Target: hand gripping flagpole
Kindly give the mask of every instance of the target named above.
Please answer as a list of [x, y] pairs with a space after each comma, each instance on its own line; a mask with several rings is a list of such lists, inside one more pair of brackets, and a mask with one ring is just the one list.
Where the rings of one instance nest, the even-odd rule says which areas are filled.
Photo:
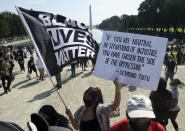
[[[24, 17], [22, 13], [16, 5], [15, 7], [18, 13], [23, 24], [26, 31], [27, 31], [27, 35], [28, 33], [32, 41], [37, 53], [39, 56], [44, 67], [46, 71], [53, 86], [55, 89], [55, 86], [51, 78], [51, 76], [43, 60], [39, 50], [34, 39], [29, 27], [26, 22]], [[64, 105], [66, 109], [68, 109], [64, 101], [58, 91], [58, 90], [57, 88], [57, 93], [59, 97]]]

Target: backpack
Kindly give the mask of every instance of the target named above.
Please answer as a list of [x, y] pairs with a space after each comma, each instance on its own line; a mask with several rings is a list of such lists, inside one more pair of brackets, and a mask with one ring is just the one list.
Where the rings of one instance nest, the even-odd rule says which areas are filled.
[[1, 121], [0, 122], [0, 131], [24, 131], [21, 127], [14, 123], [7, 122]]

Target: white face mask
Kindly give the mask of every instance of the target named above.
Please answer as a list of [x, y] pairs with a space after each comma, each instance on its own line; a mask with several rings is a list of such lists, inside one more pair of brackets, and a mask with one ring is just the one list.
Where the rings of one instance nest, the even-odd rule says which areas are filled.
[[171, 85], [170, 84], [170, 89], [173, 89], [171, 90], [175, 89], [175, 87]]

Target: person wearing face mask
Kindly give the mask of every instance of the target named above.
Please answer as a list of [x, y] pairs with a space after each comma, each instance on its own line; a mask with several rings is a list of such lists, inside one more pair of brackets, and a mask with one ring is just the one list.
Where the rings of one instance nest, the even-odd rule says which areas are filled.
[[150, 99], [145, 96], [141, 95], [135, 95], [131, 97], [128, 102], [127, 105], [126, 113], [127, 119], [124, 119], [114, 124], [110, 129], [110, 131], [165, 131], [164, 127], [160, 124], [151, 120], [152, 118], [156, 118], [155, 117], [152, 107]]
[[169, 117], [175, 130], [175, 131], [179, 131], [178, 125], [176, 121], [177, 116], [180, 110], [180, 108], [178, 102], [179, 93], [178, 88], [182, 88], [184, 86], [184, 82], [183, 84], [179, 79], [175, 79], [171, 81], [170, 84], [170, 86], [173, 100], [172, 98], [172, 107], [169, 111]]
[[83, 97], [84, 105], [85, 106], [81, 106], [76, 112], [75, 111], [74, 118], [70, 111], [67, 108], [66, 113], [71, 121], [73, 126], [76, 130], [85, 131], [109, 131], [110, 127], [110, 122], [109, 118], [119, 116], [119, 108], [121, 97], [120, 89], [120, 85], [116, 78], [116, 80], [114, 81], [115, 89], [115, 95], [114, 102], [112, 103], [103, 104], [103, 99], [102, 94], [100, 88], [89, 87], [85, 92]]

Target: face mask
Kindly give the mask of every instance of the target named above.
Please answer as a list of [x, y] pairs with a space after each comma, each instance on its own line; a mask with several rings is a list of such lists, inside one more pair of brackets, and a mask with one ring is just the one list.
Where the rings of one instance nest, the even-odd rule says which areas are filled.
[[143, 124], [139, 123], [139, 124], [135, 122], [131, 121], [129, 121], [129, 124], [133, 131], [147, 131], [148, 127], [149, 129], [150, 121], [145, 123], [141, 123]]
[[172, 90], [176, 88], [175, 87], [171, 85], [170, 86], [170, 87]]
[[92, 104], [93, 103], [89, 100], [84, 100], [84, 103], [86, 107], [90, 107]]

